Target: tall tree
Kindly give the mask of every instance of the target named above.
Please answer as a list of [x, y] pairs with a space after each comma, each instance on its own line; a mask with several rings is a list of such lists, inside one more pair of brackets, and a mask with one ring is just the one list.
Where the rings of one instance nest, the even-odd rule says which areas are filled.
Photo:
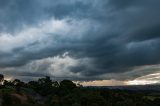
[[0, 76], [0, 83], [1, 85], [4, 79], [4, 77], [1, 73]]

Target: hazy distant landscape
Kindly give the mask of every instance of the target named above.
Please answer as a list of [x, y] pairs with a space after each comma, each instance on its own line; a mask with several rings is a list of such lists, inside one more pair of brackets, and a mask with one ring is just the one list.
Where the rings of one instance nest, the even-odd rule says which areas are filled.
[[118, 86], [86, 86], [86, 88], [90, 88], [101, 89], [108, 89], [113, 90], [111, 89], [116, 90], [114, 89], [123, 90], [140, 91], [149, 91], [160, 92], [160, 85], [159, 84], [157, 85], [132, 85]]
[[160, 104], [160, 85], [154, 85], [132, 86], [125, 86], [103, 87], [105, 86], [99, 87], [101, 86], [97, 87], [92, 86], [84, 87], [80, 84], [76, 84], [69, 80], [56, 81], [52, 81], [49, 76], [42, 78], [38, 79], [38, 81], [29, 81], [28, 83], [24, 83], [24, 82], [17, 79], [10, 81], [4, 80], [4, 79], [3, 75], [0, 75], [1, 77], [1, 82], [3, 83], [0, 87], [0, 104], [3, 106], [159, 106]]

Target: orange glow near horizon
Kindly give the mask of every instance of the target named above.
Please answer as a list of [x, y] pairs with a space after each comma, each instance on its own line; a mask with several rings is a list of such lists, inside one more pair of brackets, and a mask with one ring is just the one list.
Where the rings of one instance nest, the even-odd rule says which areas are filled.
[[112, 80], [96, 80], [94, 81], [87, 81], [79, 83], [82, 84], [84, 86], [119, 86], [124, 85], [126, 84], [122, 81]]
[[11, 81], [14, 79], [11, 77], [7, 77], [5, 78], [4, 79], [4, 80]]

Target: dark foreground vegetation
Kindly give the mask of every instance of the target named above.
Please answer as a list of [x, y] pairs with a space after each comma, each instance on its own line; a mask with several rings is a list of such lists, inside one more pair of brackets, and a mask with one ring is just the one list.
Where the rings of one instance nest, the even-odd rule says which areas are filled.
[[76, 85], [76, 84], [69, 80], [64, 80], [59, 82], [55, 81], [53, 81], [48, 77], [38, 79], [38, 81], [31, 81], [27, 83], [25, 83], [17, 79], [13, 81], [7, 81], [2, 79], [4, 79], [3, 75], [0, 75], [0, 80], [1, 84], [0, 89], [0, 106], [160, 106], [160, 93], [158, 92], [146, 91], [145, 92], [139, 91], [116, 90], [102, 89], [89, 88], [83, 87], [79, 84]]

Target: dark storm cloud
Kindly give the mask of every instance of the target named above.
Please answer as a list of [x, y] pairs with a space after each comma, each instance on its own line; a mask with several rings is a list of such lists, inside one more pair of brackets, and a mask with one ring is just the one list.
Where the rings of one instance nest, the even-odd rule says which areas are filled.
[[0, 4], [2, 5], [0, 9], [0, 20], [1, 24], [0, 25], [1, 31], [14, 31], [16, 29], [20, 29], [23, 25], [28, 24], [33, 24], [31, 23], [39, 20], [39, 18], [38, 20], [39, 15], [41, 15], [37, 10], [36, 8], [35, 10], [35, 1], [28, 0], [27, 2], [19, 0], [14, 1], [6, 0], [0, 0]]
[[[108, 32], [101, 36], [105, 37], [101, 39], [100, 37], [94, 40], [95, 39], [90, 40], [94, 42], [93, 47], [90, 47], [85, 51], [88, 56], [93, 56], [94, 59], [92, 64], [94, 68], [98, 67], [98, 70], [91, 69], [93, 70], [86, 69], [86, 67], [82, 68], [82, 71], [84, 75], [89, 75], [87, 76], [102, 74], [104, 73], [121, 72], [133, 69], [131, 67], [146, 65], [159, 64], [160, 60], [160, 56], [156, 53], [159, 53], [159, 44], [160, 40], [159, 29], [160, 29], [159, 24], [160, 23], [158, 18], [160, 15], [158, 12], [158, 5], [156, 4], [160, 4], [159, 0], [154, 2], [141, 0], [139, 1], [126, 1], [122, 2], [122, 1], [113, 0], [113, 1], [108, 2], [112, 4], [113, 8], [117, 8], [115, 9], [117, 10], [113, 9], [113, 14], [115, 11], [115, 15], [111, 16], [115, 19], [117, 23], [112, 22], [111, 27], [111, 29], [114, 28], [115, 34], [113, 32], [110, 39], [107, 35], [110, 33]], [[103, 24], [107, 24], [106, 19]], [[81, 68], [78, 68], [78, 72], [79, 72]], [[112, 26], [112, 25], [118, 25], [113, 27]], [[117, 29], [117, 26], [119, 26], [119, 29]], [[118, 21], [116, 20], [120, 20], [120, 22]], [[107, 8], [102, 8], [105, 9]], [[74, 68], [73, 71], [75, 70]]]
[[[82, 15], [83, 17], [83, 14], [88, 7], [89, 9], [89, 4], [84, 4], [83, 2], [79, 1], [72, 0], [65, 2], [67, 1], [55, 1], [49, 0], [45, 1], [39, 0], [26, 0], [28, 1], [20, 0], [11, 1], [9, 0], [0, 0], [0, 6], [1, 4], [0, 11], [0, 15], [1, 13], [0, 20], [1, 22], [0, 27], [2, 31], [11, 31], [13, 32], [20, 29], [24, 27], [24, 25], [32, 25], [36, 24], [41, 21], [46, 20], [51, 17], [54, 17], [60, 19], [65, 18], [66, 16], [73, 15], [71, 16], [77, 15]], [[78, 16], [74, 16], [76, 17]]]
[[160, 38], [159, 34], [160, 36], [160, 32], [159, 28], [160, 30], [160, 25], [156, 25], [152, 26], [153, 25], [149, 26], [145, 27], [147, 28], [139, 29], [135, 32], [131, 33], [129, 40], [134, 41], [136, 42], [137, 40], [137, 42], [146, 40], [159, 39]]
[[[58, 1], [48, 0], [44, 1], [40, 0], [29, 0], [25, 1], [19, 0], [12, 1], [6, 0], [0, 0], [0, 28], [1, 32], [12, 33], [17, 33], [27, 26], [31, 27], [35, 27], [40, 23], [44, 21], [49, 20], [53, 17], [58, 20], [64, 20], [70, 17], [70, 20], [66, 22], [71, 24], [68, 25], [72, 25], [72, 21], [75, 20], [80, 23], [83, 20], [90, 22], [87, 28], [87, 23], [77, 29], [77, 36], [71, 33], [67, 36], [58, 37], [51, 33], [42, 33], [47, 35], [51, 35], [48, 39], [44, 39], [44, 41], [36, 41], [21, 47], [14, 48], [13, 50], [6, 52], [0, 50], [0, 67], [20, 67], [29, 63], [35, 60], [54, 56], [61, 55], [65, 52], [69, 52], [69, 56], [75, 59], [80, 59], [87, 58], [91, 61], [86, 62], [82, 61], [76, 66], [70, 66], [69, 71], [73, 73], [80, 73], [84, 79], [89, 76], [91, 80], [93, 78], [97, 75], [102, 75], [108, 73], [121, 73], [132, 70], [133, 68], [138, 66], [160, 64], [160, 55], [159, 57], [160, 49], [160, 22], [159, 20], [160, 16], [159, 9], [160, 1], [158, 0], [150, 1], [152, 0], [136, 0], [132, 1], [126, 0], [121, 1], [117, 0], [105, 0], [101, 1], [95, 0], [90, 0], [86, 1], [80, 0]], [[79, 39], [78, 34], [81, 34], [79, 30], [85, 26], [87, 29]], [[46, 46], [44, 42], [49, 42]]]

